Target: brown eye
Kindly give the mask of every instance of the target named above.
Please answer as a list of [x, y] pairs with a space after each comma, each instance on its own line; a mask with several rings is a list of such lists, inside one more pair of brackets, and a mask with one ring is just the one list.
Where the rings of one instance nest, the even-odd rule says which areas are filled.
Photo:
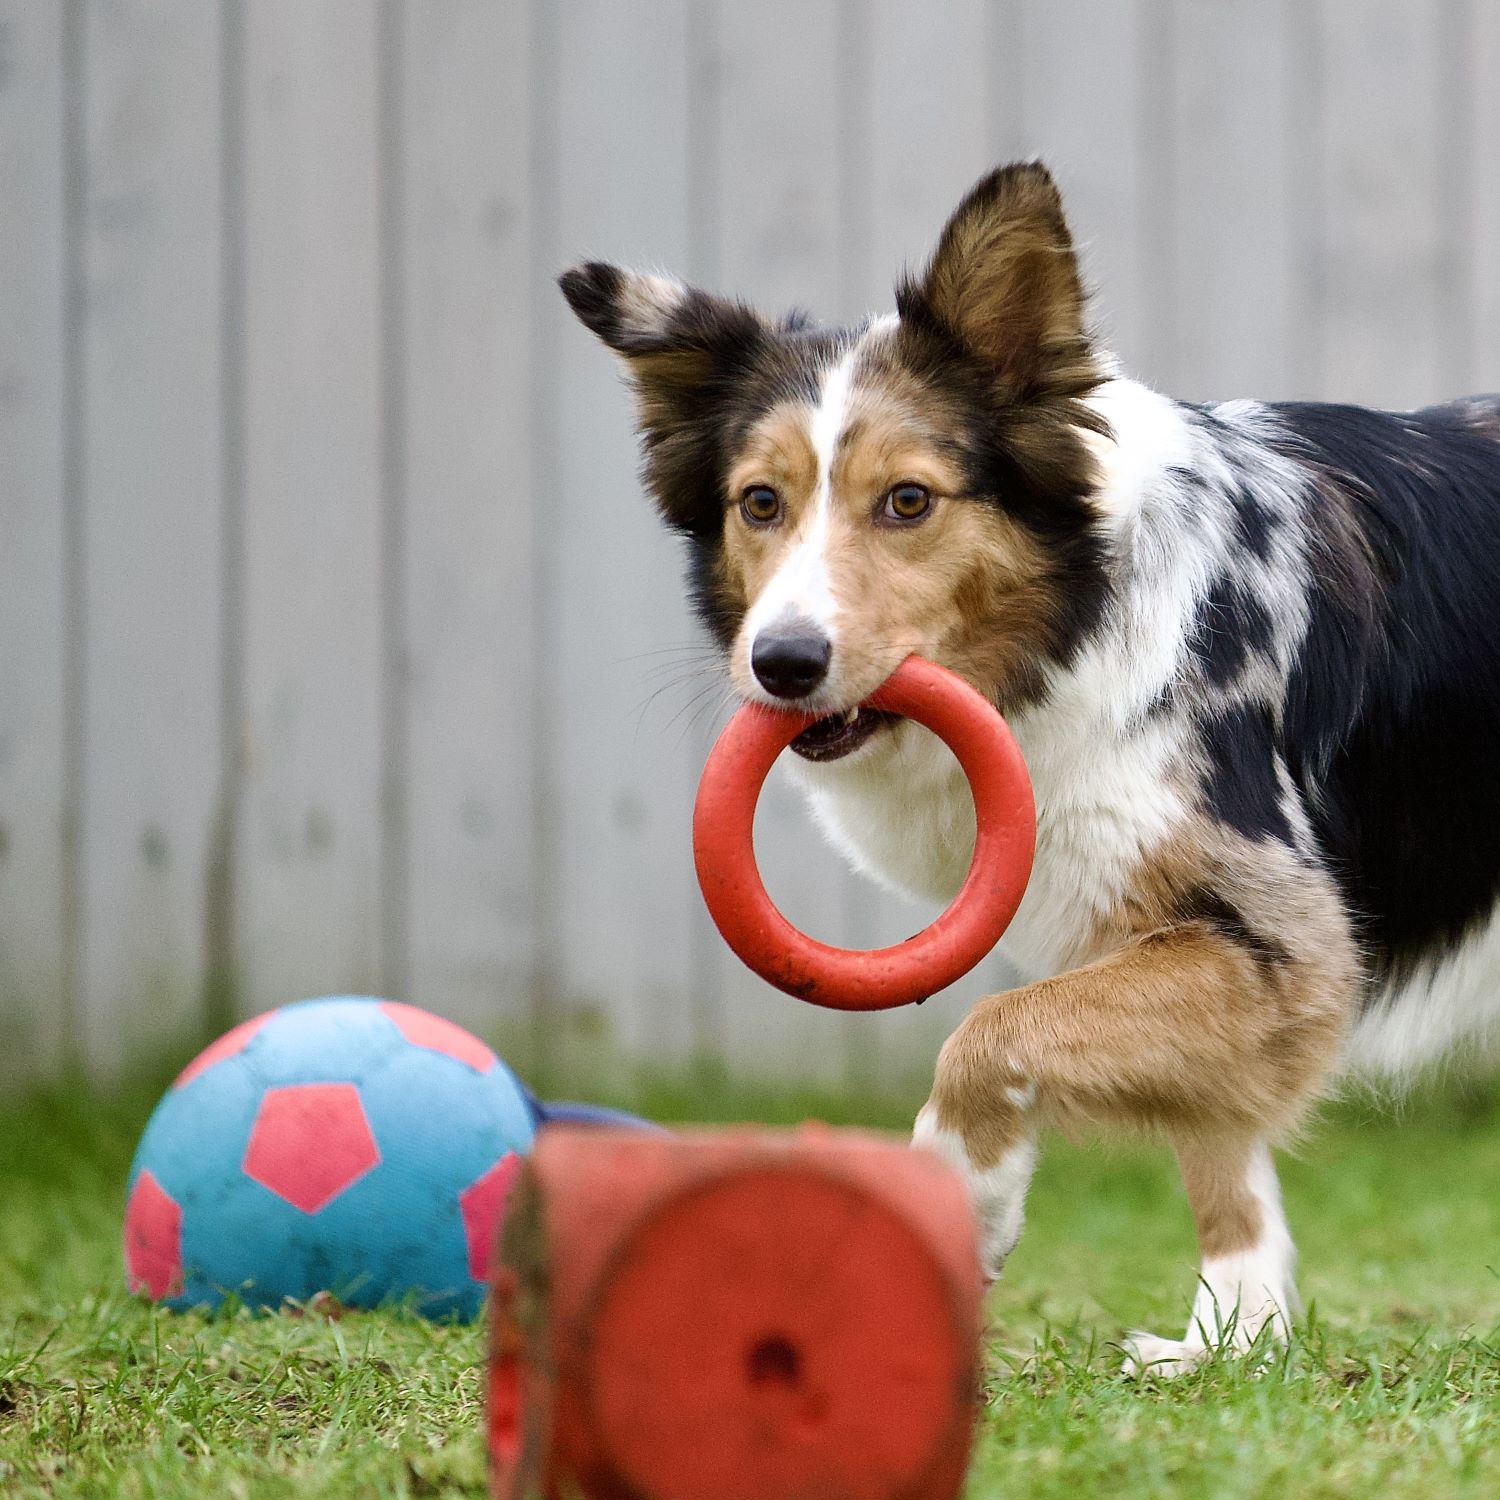
[[884, 519], [902, 522], [910, 522], [922, 519], [931, 509], [931, 494], [924, 486], [914, 483], [903, 483], [893, 487], [887, 494], [883, 514]]
[[753, 486], [746, 489], [742, 497], [741, 510], [747, 521], [753, 525], [764, 526], [775, 522], [780, 519], [782, 508], [781, 501], [776, 491], [766, 486]]

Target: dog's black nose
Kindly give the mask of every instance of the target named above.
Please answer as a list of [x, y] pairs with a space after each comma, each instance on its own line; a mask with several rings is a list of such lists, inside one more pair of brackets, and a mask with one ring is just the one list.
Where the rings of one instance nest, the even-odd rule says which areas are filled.
[[764, 629], [756, 636], [751, 653], [751, 666], [756, 678], [768, 692], [779, 698], [792, 699], [808, 696], [822, 683], [827, 674], [832, 649], [830, 641], [816, 628], [804, 623]]

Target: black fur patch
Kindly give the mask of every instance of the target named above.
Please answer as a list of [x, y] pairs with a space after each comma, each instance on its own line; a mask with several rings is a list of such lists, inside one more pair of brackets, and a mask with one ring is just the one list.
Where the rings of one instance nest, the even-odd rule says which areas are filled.
[[1271, 968], [1287, 963], [1291, 956], [1289, 950], [1278, 940], [1251, 927], [1240, 910], [1220, 893], [1205, 885], [1200, 885], [1187, 892], [1180, 905], [1180, 915], [1183, 921], [1202, 923], [1247, 950], [1261, 968]]
[[722, 597], [718, 571], [719, 548], [716, 540], [688, 535], [685, 540], [685, 576], [689, 597], [696, 614], [721, 650], [729, 651], [739, 622], [737, 614]]
[[1206, 680], [1215, 687], [1226, 687], [1237, 677], [1252, 653], [1266, 650], [1272, 642], [1272, 622], [1264, 604], [1228, 575], [1221, 575], [1200, 604], [1188, 644], [1201, 663]]
[[[1286, 752], [1324, 850], [1382, 968], [1400, 974], [1432, 950], [1455, 942], [1491, 912], [1500, 890], [1500, 544], [1500, 447], [1496, 427], [1474, 419], [1475, 400], [1406, 415], [1304, 403], [1278, 406], [1289, 454], [1322, 470], [1327, 506], [1342, 505], [1365, 548], [1365, 577], [1350, 581], [1344, 531], [1330, 526], [1318, 559], [1310, 629], [1288, 684], [1285, 712]], [[1500, 401], [1487, 403], [1500, 419]]]
[[1269, 711], [1257, 705], [1242, 705], [1209, 719], [1201, 728], [1201, 738], [1209, 759], [1203, 787], [1209, 811], [1216, 819], [1249, 839], [1270, 838], [1291, 845], [1294, 836], [1281, 805], [1276, 769], [1275, 739]]
[[620, 322], [618, 309], [619, 293], [625, 276], [617, 267], [601, 262], [588, 262], [563, 273], [557, 281], [570, 306], [581, 322], [611, 347], [619, 348]]
[[1257, 559], [1263, 562], [1269, 560], [1275, 521], [1265, 507], [1250, 490], [1242, 486], [1231, 496], [1237, 541]]

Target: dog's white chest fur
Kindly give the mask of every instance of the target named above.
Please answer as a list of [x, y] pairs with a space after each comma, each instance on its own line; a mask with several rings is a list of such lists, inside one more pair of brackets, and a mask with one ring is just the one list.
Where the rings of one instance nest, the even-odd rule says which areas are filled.
[[[1167, 772], [1176, 747], [1167, 729], [1116, 734], [1051, 707], [1043, 713], [1019, 716], [1012, 725], [1031, 771], [1037, 804], [1038, 832], [1036, 861], [1025, 898], [1000, 947], [1029, 980], [1057, 974], [1079, 962], [1097, 920], [1120, 900], [1141, 857], [1159, 842], [1184, 811]], [[970, 865], [975, 831], [972, 797], [956, 760], [930, 733], [906, 723], [852, 764], [798, 765], [794, 773], [826, 834], [860, 870], [892, 890], [921, 900], [945, 903], [955, 895]]]

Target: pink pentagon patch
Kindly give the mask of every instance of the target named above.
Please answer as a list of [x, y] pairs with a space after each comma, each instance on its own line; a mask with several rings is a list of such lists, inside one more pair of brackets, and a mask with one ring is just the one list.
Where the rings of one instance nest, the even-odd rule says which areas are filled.
[[128, 1287], [133, 1292], [145, 1291], [156, 1300], [179, 1293], [183, 1284], [181, 1236], [182, 1208], [165, 1190], [149, 1170], [143, 1170], [138, 1176], [127, 1203], [124, 1222], [124, 1250]]
[[240, 1053], [254, 1036], [277, 1012], [270, 1011], [240, 1023], [206, 1047], [186, 1066], [174, 1081], [173, 1088], [180, 1088], [216, 1064]]
[[460, 1193], [460, 1204], [466, 1236], [470, 1274], [475, 1280], [482, 1281], [488, 1278], [507, 1202], [521, 1167], [521, 1159], [514, 1153], [508, 1153]]
[[355, 1084], [345, 1082], [280, 1086], [267, 1089], [260, 1102], [242, 1163], [246, 1175], [307, 1214], [315, 1213], [377, 1165], [381, 1158]]
[[498, 1059], [490, 1048], [462, 1027], [430, 1012], [400, 1002], [382, 1001], [379, 1007], [395, 1024], [410, 1043], [451, 1057], [481, 1074], [488, 1072]]

